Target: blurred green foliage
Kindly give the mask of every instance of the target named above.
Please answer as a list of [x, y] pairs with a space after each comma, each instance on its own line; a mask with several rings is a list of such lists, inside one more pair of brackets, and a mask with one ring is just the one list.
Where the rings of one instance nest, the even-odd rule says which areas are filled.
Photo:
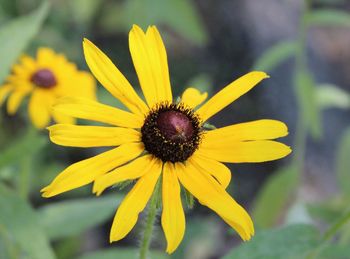
[[[349, 256], [350, 230], [349, 215], [346, 209], [350, 201], [349, 175], [350, 129], [346, 131], [339, 142], [336, 157], [336, 175], [340, 189], [338, 194], [328, 200], [303, 207], [315, 224], [321, 224], [326, 231], [322, 233], [313, 225], [287, 225], [274, 230], [275, 225], [284, 223], [285, 216], [291, 213], [291, 207], [299, 202], [297, 193], [302, 181], [303, 158], [307, 133], [317, 140], [322, 138], [322, 111], [329, 108], [350, 109], [350, 96], [341, 87], [327, 83], [319, 83], [308, 67], [306, 56], [306, 35], [309, 28], [316, 26], [350, 27], [350, 16], [348, 12], [331, 9], [313, 10], [306, 7], [299, 27], [301, 32], [296, 41], [283, 41], [266, 50], [254, 64], [254, 69], [270, 72], [287, 60], [295, 61], [294, 85], [299, 111], [299, 118], [294, 149], [296, 153], [292, 162], [277, 170], [271, 175], [254, 202], [252, 213], [257, 229], [257, 234], [252, 241], [225, 251], [225, 258], [336, 258], [343, 259]], [[27, 128], [21, 129], [15, 139], [11, 139], [5, 124], [0, 130], [0, 258], [76, 258], [81, 248], [81, 235], [110, 219], [121, 200], [121, 195], [108, 195], [97, 198], [77, 198], [81, 193], [72, 194], [73, 199], [45, 204], [36, 198], [37, 208], [32, 207], [29, 194], [34, 191], [37, 198], [39, 189], [57, 174], [66, 164], [50, 159], [46, 136]], [[11, 66], [25, 49], [33, 54], [36, 46], [47, 45], [65, 53], [79, 64], [84, 66], [81, 49], [81, 38], [94, 31], [98, 36], [126, 34], [134, 22], [145, 28], [152, 23], [169, 29], [188, 43], [201, 48], [208, 43], [208, 33], [194, 1], [186, 0], [173, 1], [151, 0], [106, 1], [100, 0], [70, 0], [43, 2], [36, 10], [30, 11], [42, 1], [34, 0], [22, 0], [12, 1], [0, 0], [0, 83], [4, 80]], [[199, 219], [189, 217], [184, 241], [175, 253], [171, 256], [155, 251], [150, 252], [150, 258], [190, 258], [215, 256], [221, 240], [215, 238], [219, 224], [212, 218], [201, 215]], [[83, 253], [78, 259], [136, 258], [138, 250], [126, 246]], [[188, 85], [211, 93], [213, 82], [208, 74], [199, 74], [188, 81]], [[102, 90], [99, 96], [102, 102], [120, 106], [118, 102]], [[337, 4], [345, 1], [319, 0], [315, 2]], [[41, 160], [36, 157], [40, 151], [44, 154]], [[109, 240], [106, 230], [105, 240]], [[234, 237], [228, 233], [228, 239]], [[0, 122], [3, 126], [3, 117]]]

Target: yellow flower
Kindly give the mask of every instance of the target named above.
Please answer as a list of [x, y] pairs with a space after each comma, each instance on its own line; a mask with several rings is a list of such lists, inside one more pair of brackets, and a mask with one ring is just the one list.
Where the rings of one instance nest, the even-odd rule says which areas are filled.
[[36, 128], [41, 129], [48, 125], [52, 116], [55, 121], [61, 123], [74, 123], [74, 119], [68, 116], [62, 115], [52, 112], [51, 108], [58, 98], [65, 96], [79, 96], [92, 99], [95, 99], [95, 80], [89, 72], [78, 71], [75, 64], [68, 62], [64, 55], [55, 53], [52, 49], [46, 48], [39, 48], [36, 59], [23, 55], [20, 59], [20, 63], [13, 66], [11, 75], [9, 75], [4, 85], [0, 86], [0, 107], [8, 95], [7, 108], [8, 113], [12, 115], [16, 113], [24, 97], [30, 95], [28, 110], [30, 118]]
[[180, 103], [174, 103], [169, 77], [166, 51], [160, 35], [155, 26], [149, 27], [146, 34], [135, 24], [129, 34], [129, 45], [132, 58], [146, 102], [140, 98], [127, 80], [107, 56], [86, 38], [83, 43], [85, 58], [93, 74], [108, 91], [122, 102], [130, 111], [123, 110], [80, 98], [69, 98], [56, 105], [55, 110], [64, 114], [79, 118], [105, 123], [113, 126], [83, 126], [60, 124], [49, 127], [51, 141], [59, 145], [80, 147], [119, 146], [94, 157], [81, 161], [70, 166], [55, 178], [52, 183], [42, 190], [44, 197], [50, 197], [93, 182], [93, 192], [99, 195], [107, 188], [123, 181], [137, 179], [136, 183], [120, 205], [115, 216], [110, 233], [110, 241], [116, 241], [125, 237], [135, 225], [139, 214], [146, 206], [159, 179], [161, 179], [162, 197], [162, 209], [161, 222], [167, 242], [167, 252], [171, 253], [177, 248], [183, 237], [185, 229], [185, 217], [180, 194], [181, 190], [180, 184], [203, 204], [217, 213], [225, 222], [236, 230], [243, 240], [249, 240], [254, 233], [253, 223], [249, 215], [225, 190], [231, 179], [230, 170], [222, 163], [261, 162], [282, 158], [291, 152], [289, 147], [272, 139], [288, 135], [286, 124], [273, 120], [261, 120], [233, 125], [212, 130], [205, 129], [204, 122], [245, 93], [267, 76], [264, 72], [251, 72], [231, 83], [197, 109], [207, 96], [192, 88], [187, 89], [183, 94]]

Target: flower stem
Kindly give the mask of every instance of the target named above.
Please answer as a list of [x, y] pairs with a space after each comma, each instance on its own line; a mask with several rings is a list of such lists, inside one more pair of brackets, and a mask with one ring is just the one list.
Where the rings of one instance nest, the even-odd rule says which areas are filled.
[[337, 220], [335, 222], [332, 226], [330, 226], [328, 230], [322, 236], [320, 244], [312, 251], [308, 254], [307, 259], [311, 259], [318, 258], [318, 256], [321, 252], [323, 248], [327, 246], [327, 245], [330, 241], [343, 226], [349, 223], [350, 219], [350, 209], [347, 209], [345, 213]]
[[142, 241], [140, 249], [140, 259], [146, 259], [147, 257], [147, 252], [148, 252], [152, 236], [153, 228], [157, 213], [157, 199], [159, 190], [160, 180], [158, 180], [151, 198], [148, 210], [147, 215], [144, 232], [143, 234]]

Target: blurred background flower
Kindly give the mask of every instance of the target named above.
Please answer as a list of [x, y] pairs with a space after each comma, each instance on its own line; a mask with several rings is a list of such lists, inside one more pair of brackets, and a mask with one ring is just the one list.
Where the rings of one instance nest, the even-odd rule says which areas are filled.
[[[213, 119], [212, 123], [218, 126], [264, 118], [283, 120], [289, 127], [290, 135], [285, 142], [293, 148], [293, 156], [277, 161], [257, 165], [243, 164], [232, 166], [232, 182], [228, 190], [253, 216], [258, 234], [248, 243], [241, 244], [235, 232], [227, 232], [227, 227], [205, 207], [197, 206], [187, 214], [187, 229], [184, 240], [171, 258], [252, 258], [348, 258], [350, 238], [349, 210], [350, 190], [350, 159], [349, 72], [350, 66], [350, 3], [345, 0], [260, 0], [231, 0], [208, 1], [184, 0], [173, 1], [151, 0], [71, 0], [51, 1], [51, 8], [37, 0], [0, 0], [0, 85], [24, 51], [34, 57], [38, 47], [47, 46], [65, 55], [82, 69], [87, 70], [81, 47], [82, 38], [87, 37], [104, 50], [133, 84], [138, 85], [127, 45], [127, 33], [134, 23], [145, 29], [151, 24], [156, 24], [163, 36], [167, 49], [174, 96], [179, 95], [188, 85], [212, 94], [234, 79], [254, 69], [266, 71], [271, 77]], [[54, 258], [54, 253], [57, 258], [133, 258], [137, 256], [138, 234], [142, 226], [142, 220], [128, 238], [119, 243], [110, 245], [107, 238], [110, 224], [120, 197], [115, 190], [97, 199], [88, 194], [91, 187], [81, 188], [48, 201], [41, 198], [39, 192], [57, 173], [69, 164], [96, 154], [101, 150], [63, 149], [49, 143], [47, 135], [30, 129], [24, 104], [14, 116], [9, 116], [3, 107], [0, 111], [0, 258]], [[163, 234], [159, 229], [153, 237], [152, 251], [162, 251], [165, 246]], [[98, 87], [98, 99], [103, 103], [120, 106], [102, 87]], [[155, 252], [150, 258], [166, 257], [161, 253]]]

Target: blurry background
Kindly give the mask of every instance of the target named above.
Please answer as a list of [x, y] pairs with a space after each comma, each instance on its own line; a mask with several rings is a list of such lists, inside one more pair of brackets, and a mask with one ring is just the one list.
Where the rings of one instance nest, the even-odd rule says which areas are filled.
[[[34, 56], [38, 46], [48, 46], [66, 55], [82, 69], [88, 70], [83, 57], [81, 44], [83, 36], [90, 39], [114, 61], [134, 86], [139, 86], [128, 49], [128, 32], [133, 24], [138, 24], [144, 29], [154, 23], [160, 30], [166, 45], [173, 92], [179, 96], [187, 86], [196, 87], [212, 95], [238, 77], [252, 70], [262, 70], [272, 76], [213, 118], [212, 124], [219, 126], [265, 118], [281, 120], [288, 123], [290, 134], [281, 141], [293, 147], [293, 154], [279, 161], [256, 164], [242, 164], [230, 166], [233, 176], [229, 191], [237, 201], [250, 211], [259, 235], [251, 242], [240, 246], [241, 240], [223, 221], [203, 206], [197, 206], [188, 212], [185, 239], [171, 258], [248, 258], [296, 258], [302, 255], [329, 258], [349, 258], [350, 226], [347, 222], [350, 197], [350, 94], [350, 2], [346, 0], [316, 0], [312, 1], [292, 0], [221, 0], [217, 1], [175, 0], [170, 1], [154, 0], [68, 0], [52, 1], [50, 11], [43, 7], [40, 0], [0, 0], [0, 84], [19, 54], [14, 52], [12, 60], [8, 51], [23, 50]], [[0, 182], [14, 190], [29, 179], [28, 189], [19, 195], [25, 197], [34, 209], [15, 194], [1, 194], [0, 201], [0, 258], [37, 258], [44, 249], [56, 252], [57, 258], [132, 258], [138, 243], [142, 220], [126, 239], [110, 245], [108, 239], [111, 222], [115, 209], [126, 190], [112, 189], [100, 198], [92, 197], [90, 185], [50, 199], [42, 199], [38, 191], [53, 179], [67, 165], [98, 153], [96, 149], [63, 148], [48, 142], [46, 132], [37, 133], [30, 129], [25, 104], [21, 111], [11, 118], [1, 107], [0, 126]], [[156, 251], [163, 251], [165, 246], [162, 230], [157, 227], [152, 248]], [[98, 97], [103, 104], [121, 105], [99, 85]], [[43, 230], [39, 234], [34, 228], [34, 220]], [[16, 31], [9, 33], [4, 28], [10, 24]], [[17, 18], [25, 20], [15, 26], [11, 24]], [[162, 258], [165, 254], [161, 253], [151, 258]], [[331, 231], [340, 221], [343, 225]], [[28, 221], [28, 215], [36, 219]], [[32, 29], [33, 35], [27, 35]], [[52, 248], [47, 244], [51, 240]]]

